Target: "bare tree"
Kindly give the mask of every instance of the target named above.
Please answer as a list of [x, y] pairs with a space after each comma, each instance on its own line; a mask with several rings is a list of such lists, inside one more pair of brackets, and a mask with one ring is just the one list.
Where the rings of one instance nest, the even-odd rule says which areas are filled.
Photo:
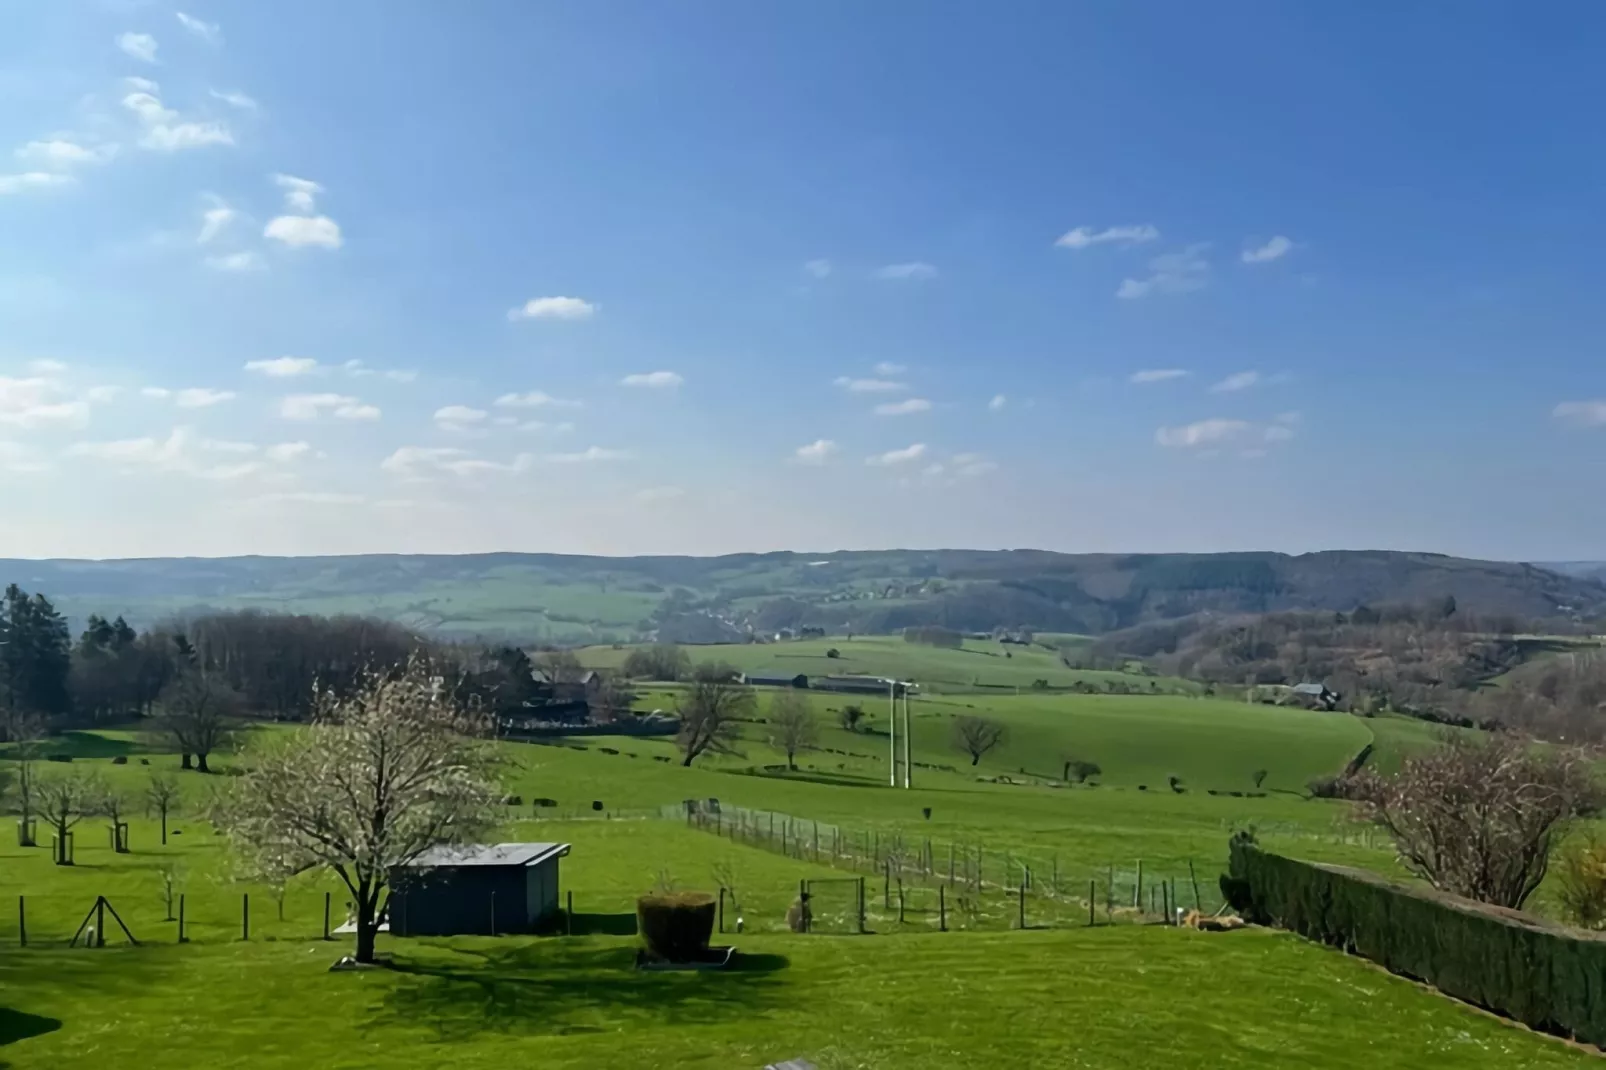
[[734, 682], [728, 675], [721, 679], [713, 672], [700, 672], [684, 692], [679, 705], [680, 727], [676, 741], [683, 755], [683, 766], [690, 766], [696, 757], [706, 752], [721, 754], [732, 753], [739, 737], [738, 722], [752, 718], [756, 709], [756, 699], [751, 687]]
[[406, 866], [431, 847], [468, 843], [492, 829], [502, 812], [498, 756], [490, 738], [491, 720], [458, 707], [421, 659], [415, 659], [399, 674], [367, 673], [344, 698], [324, 691], [315, 697], [313, 726], [263, 749], [249, 769], [218, 794], [211, 813], [248, 877], [273, 885], [300, 873], [325, 867], [340, 876], [356, 906], [356, 960], [372, 964], [381, 899], [396, 868]]
[[71, 829], [82, 819], [98, 812], [106, 794], [103, 783], [92, 773], [73, 770], [53, 775], [39, 777], [34, 790], [41, 815], [54, 831], [57, 838], [57, 864], [70, 864], [66, 844]]
[[38, 806], [38, 760], [40, 743], [45, 731], [45, 724], [41, 718], [18, 714], [9, 719], [3, 733], [14, 742], [11, 753], [14, 775], [10, 793], [15, 796], [19, 818], [19, 846], [35, 846], [34, 821]]
[[181, 798], [180, 786], [176, 777], [169, 773], [153, 770], [147, 784], [145, 793], [147, 814], [155, 814], [159, 816], [161, 825], [161, 843], [166, 846], [168, 837], [168, 816], [179, 809]]
[[156, 732], [170, 745], [180, 752], [182, 769], [191, 769], [191, 755], [195, 758], [194, 768], [201, 773], [209, 773], [208, 756], [227, 746], [231, 722], [240, 712], [242, 703], [238, 692], [229, 687], [221, 675], [193, 666], [185, 666], [163, 690], [158, 700], [158, 714], [154, 721]]
[[977, 765], [982, 757], [1006, 738], [1007, 732], [1003, 725], [989, 719], [973, 716], [962, 716], [955, 721], [954, 738], [956, 748], [969, 755], [973, 766]]
[[93, 808], [96, 814], [107, 818], [111, 825], [111, 841], [114, 851], [122, 854], [126, 849], [126, 841], [124, 836], [125, 818], [128, 808], [128, 801], [121, 791], [104, 784], [98, 798], [93, 801]]
[[620, 677], [611, 674], [603, 677], [588, 700], [592, 717], [596, 721], [606, 723], [622, 719], [628, 716], [636, 698], [635, 694]]
[[580, 680], [585, 670], [576, 654], [569, 650], [555, 650], [538, 653], [534, 660], [537, 668], [543, 671], [552, 683], [574, 683]]
[[768, 723], [769, 739], [772, 746], [786, 754], [789, 769], [796, 770], [796, 756], [799, 751], [813, 749], [818, 743], [818, 725], [806, 696], [797, 690], [788, 690], [776, 694], [771, 701]]
[[839, 709], [838, 718], [840, 726], [845, 730], [851, 733], [857, 733], [865, 720], [865, 712], [861, 704], [849, 703]]
[[1435, 748], [1407, 759], [1397, 774], [1385, 777], [1366, 770], [1353, 779], [1351, 790], [1369, 816], [1391, 834], [1404, 865], [1437, 888], [1463, 897], [1519, 909], [1545, 878], [1552, 850], [1575, 816], [1595, 802], [1596, 790], [1587, 759], [1580, 750], [1536, 746], [1528, 739], [1505, 733], [1488, 736], [1452, 732]]

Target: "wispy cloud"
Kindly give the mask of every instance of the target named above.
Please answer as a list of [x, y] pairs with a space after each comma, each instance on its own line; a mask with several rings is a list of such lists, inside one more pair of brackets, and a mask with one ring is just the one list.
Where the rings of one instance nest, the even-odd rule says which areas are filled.
[[311, 246], [337, 250], [344, 244], [340, 226], [328, 216], [305, 216], [283, 215], [270, 220], [263, 232], [264, 237], [292, 248]]
[[922, 443], [916, 443], [904, 448], [891, 450], [884, 453], [870, 456], [866, 460], [867, 464], [873, 466], [898, 466], [914, 462], [925, 456], [927, 449], [926, 445]]
[[0, 377], [0, 425], [29, 430], [45, 428], [74, 428], [86, 425], [91, 414], [87, 400], [71, 398], [59, 381], [49, 376], [36, 375], [25, 378]]
[[1107, 227], [1096, 231], [1086, 226], [1079, 226], [1059, 237], [1054, 244], [1058, 247], [1079, 250], [1102, 244], [1117, 244], [1125, 246], [1156, 241], [1161, 233], [1151, 224], [1127, 224]]
[[56, 170], [67, 170], [77, 166], [103, 163], [115, 156], [119, 147], [111, 142], [90, 147], [66, 138], [51, 139], [30, 141], [15, 151], [15, 156], [23, 163]]
[[874, 276], [879, 279], [893, 281], [923, 281], [936, 277], [938, 273], [936, 266], [923, 261], [915, 261], [903, 263], [889, 264], [876, 269]]
[[1002, 394], [997, 394], [988, 403], [988, 409], [995, 412], [1000, 411], [1006, 407], [1007, 403], [1007, 397]]
[[1558, 403], [1552, 411], [1553, 418], [1568, 425], [1582, 428], [1606, 426], [1606, 398], [1595, 400], [1573, 401]]
[[220, 235], [225, 227], [237, 217], [238, 213], [226, 204], [218, 203], [204, 212], [202, 226], [196, 238], [198, 244], [207, 244]]
[[979, 453], [959, 453], [952, 456], [950, 461], [956, 475], [963, 477], [972, 477], [988, 474], [998, 469], [998, 464]]
[[173, 396], [174, 403], [180, 408], [201, 408], [214, 406], [234, 399], [238, 395], [232, 391], [203, 388], [185, 388], [175, 392]]
[[485, 422], [490, 415], [487, 411], [462, 405], [449, 405], [436, 410], [433, 415], [434, 423], [443, 430], [458, 432], [468, 430]]
[[312, 358], [285, 356], [277, 358], [247, 361], [243, 366], [245, 370], [277, 378], [295, 377], [312, 374], [321, 370], [318, 361]]
[[7, 195], [51, 188], [70, 184], [75, 180], [69, 175], [51, 172], [34, 171], [10, 174], [0, 174], [0, 195]]
[[628, 451], [591, 446], [582, 451], [565, 453], [554, 453], [545, 455], [544, 460], [554, 463], [564, 464], [604, 462], [630, 459], [631, 455]]
[[254, 111], [259, 108], [258, 102], [250, 96], [242, 92], [234, 91], [220, 91], [216, 89], [211, 89], [208, 94], [213, 98], [241, 110]]
[[794, 458], [799, 462], [804, 464], [817, 465], [823, 464], [839, 451], [837, 443], [831, 440], [822, 438], [803, 446], [797, 448], [794, 452]]
[[636, 373], [625, 376], [620, 382], [623, 386], [656, 389], [672, 389], [677, 388], [683, 384], [684, 380], [682, 376], [672, 371], [655, 371], [646, 373]]
[[876, 375], [889, 377], [903, 374], [909, 370], [906, 365], [885, 361], [876, 364], [873, 369]]
[[1294, 244], [1287, 236], [1278, 235], [1271, 238], [1262, 245], [1245, 248], [1241, 254], [1241, 258], [1244, 263], [1251, 264], [1274, 261], [1283, 257], [1294, 248]]
[[292, 441], [269, 446], [265, 451], [265, 455], [271, 460], [278, 463], [288, 463], [299, 459], [310, 454], [312, 448], [309, 442], [301, 441]]
[[819, 279], [825, 278], [832, 274], [833, 266], [829, 259], [814, 259], [805, 262], [803, 266], [804, 272], [814, 278]]
[[595, 315], [599, 306], [580, 298], [568, 296], [550, 296], [531, 299], [524, 304], [509, 311], [507, 315], [509, 320], [515, 321], [529, 319], [567, 320], [571, 321], [588, 319]]
[[381, 418], [381, 412], [377, 407], [362, 402], [356, 397], [331, 393], [289, 395], [280, 400], [278, 414], [285, 419], [304, 421], [316, 420], [327, 414], [339, 419], [351, 421], [371, 421]]
[[1208, 243], [1198, 243], [1180, 251], [1163, 254], [1152, 259], [1148, 265], [1150, 274], [1144, 279], [1126, 278], [1115, 293], [1120, 299], [1136, 299], [1155, 294], [1178, 294], [1201, 289], [1208, 284], [1210, 265], [1203, 255]]
[[496, 398], [493, 404], [500, 407], [531, 408], [551, 407], [568, 408], [581, 408], [581, 401], [554, 397], [542, 391], [531, 391], [524, 393], [507, 393]]
[[284, 191], [285, 210], [304, 215], [313, 213], [316, 209], [316, 197], [324, 191], [322, 186], [314, 181], [283, 173], [274, 173], [271, 177], [274, 184]]
[[203, 262], [208, 267], [219, 271], [239, 273], [257, 271], [266, 268], [266, 263], [262, 256], [254, 251], [242, 251], [233, 253], [205, 257]]
[[219, 24], [206, 22], [179, 11], [175, 13], [177, 20], [185, 30], [210, 44], [216, 45], [221, 44], [222, 40], [221, 28]]
[[1253, 387], [1261, 382], [1260, 372], [1250, 370], [1231, 374], [1210, 387], [1210, 392], [1217, 393], [1224, 393], [1239, 392]]
[[843, 388], [852, 393], [880, 393], [901, 392], [908, 389], [908, 383], [883, 379], [853, 378], [846, 376], [839, 376], [834, 381], [834, 385]]
[[157, 94], [155, 83], [141, 82], [149, 88], [129, 92], [121, 101], [122, 106], [136, 117], [145, 130], [138, 143], [144, 149], [169, 152], [214, 145], [234, 145], [234, 139], [228, 126], [222, 122], [185, 120], [175, 111], [166, 107]]
[[139, 61], [151, 64], [157, 64], [158, 41], [152, 36], [144, 33], [124, 32], [115, 39], [116, 45], [123, 53]]
[[118, 440], [77, 442], [68, 448], [67, 455], [98, 460], [125, 471], [171, 472], [203, 479], [230, 481], [251, 477], [264, 471], [264, 463], [258, 460], [221, 462], [211, 454], [225, 453], [235, 455], [254, 452], [255, 447], [247, 443], [198, 439], [189, 427], [176, 427], [164, 440], [151, 436]]
[[1212, 418], [1177, 427], [1164, 427], [1157, 429], [1155, 439], [1159, 445], [1169, 447], [1192, 448], [1221, 445], [1241, 438], [1251, 430], [1251, 425], [1246, 421], [1221, 418]]
[[897, 402], [885, 403], [875, 406], [874, 411], [877, 415], [888, 416], [897, 416], [921, 413], [931, 411], [932, 405], [929, 400], [921, 398], [912, 398]]
[[1187, 377], [1190, 373], [1183, 369], [1148, 369], [1135, 372], [1129, 377], [1129, 382], [1140, 385], [1157, 383]]

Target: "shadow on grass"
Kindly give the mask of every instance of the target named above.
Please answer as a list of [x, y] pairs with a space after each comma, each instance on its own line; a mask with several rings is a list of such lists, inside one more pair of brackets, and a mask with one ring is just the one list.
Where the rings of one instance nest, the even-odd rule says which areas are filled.
[[61, 1020], [32, 1014], [7, 1008], [0, 1007], [0, 1046], [42, 1035], [59, 1030], [62, 1025]]
[[608, 914], [582, 913], [576, 912], [570, 922], [572, 935], [636, 936], [638, 931], [636, 914], [632, 913]]
[[841, 774], [813, 771], [777, 771], [771, 772], [760, 770], [728, 770], [736, 775], [750, 776], [763, 779], [793, 781], [797, 781], [844, 787], [885, 787], [884, 778], [873, 778], [867, 775]]
[[543, 939], [531, 943], [484, 944], [471, 947], [428, 946], [396, 952], [390, 965], [399, 982], [378, 1007], [375, 1026], [432, 1027], [441, 1041], [462, 1041], [480, 1034], [553, 1035], [616, 1032], [634, 1025], [708, 1025], [752, 1016], [785, 1005], [784, 982], [775, 975], [789, 964], [782, 955], [740, 956], [734, 969], [719, 972], [645, 973], [635, 970], [635, 947], [626, 945], [596, 947]]

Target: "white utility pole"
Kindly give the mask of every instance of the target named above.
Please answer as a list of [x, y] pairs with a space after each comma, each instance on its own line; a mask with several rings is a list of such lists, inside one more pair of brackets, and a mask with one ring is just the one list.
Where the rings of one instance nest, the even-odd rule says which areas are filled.
[[903, 685], [904, 715], [904, 787], [908, 790], [912, 785], [911, 731], [910, 716], [910, 687], [906, 681]]
[[897, 717], [896, 682], [888, 679], [890, 712], [889, 717], [889, 785], [896, 788], [898, 784], [897, 774], [898, 758], [896, 741], [897, 731]]

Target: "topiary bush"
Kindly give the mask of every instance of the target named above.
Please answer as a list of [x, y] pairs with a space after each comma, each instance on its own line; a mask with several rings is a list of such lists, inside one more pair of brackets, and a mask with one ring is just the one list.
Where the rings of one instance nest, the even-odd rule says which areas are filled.
[[660, 892], [640, 896], [637, 901], [638, 928], [650, 952], [664, 959], [675, 962], [692, 961], [708, 947], [715, 923], [716, 903], [714, 896], [701, 892]]

